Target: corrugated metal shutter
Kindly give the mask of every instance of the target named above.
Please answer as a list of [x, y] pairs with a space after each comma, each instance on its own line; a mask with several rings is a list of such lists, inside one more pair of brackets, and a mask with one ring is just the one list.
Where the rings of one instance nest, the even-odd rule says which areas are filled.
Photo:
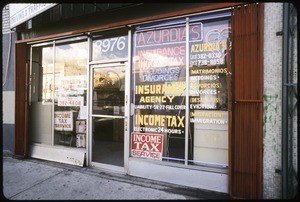
[[233, 8], [232, 25], [232, 45], [233, 49], [232, 60], [232, 85], [233, 89], [232, 96], [232, 118], [230, 162], [230, 193], [232, 197], [241, 198], [262, 198], [262, 124], [263, 90], [262, 43], [262, 37], [263, 8], [262, 4], [247, 4], [249, 5], [240, 6]]

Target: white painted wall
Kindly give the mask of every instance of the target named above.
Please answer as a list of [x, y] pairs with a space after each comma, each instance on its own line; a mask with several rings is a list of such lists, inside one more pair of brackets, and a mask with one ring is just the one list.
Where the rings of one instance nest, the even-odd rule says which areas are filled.
[[3, 124], [14, 124], [15, 122], [15, 92], [13, 91], [3, 91], [2, 97], [3, 111]]

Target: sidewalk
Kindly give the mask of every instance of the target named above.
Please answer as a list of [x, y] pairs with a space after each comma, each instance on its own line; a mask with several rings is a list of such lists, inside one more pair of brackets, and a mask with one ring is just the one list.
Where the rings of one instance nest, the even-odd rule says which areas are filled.
[[80, 167], [64, 164], [34, 159], [16, 159], [9, 156], [3, 156], [3, 194], [7, 199], [14, 200], [97, 200], [114, 199], [118, 200], [129, 199], [138, 200], [147, 199], [149, 200], [158, 199], [162, 200], [167, 199], [184, 200], [188, 199], [192, 200], [219, 199], [230, 199], [229, 195], [204, 190], [194, 189], [176, 185], [125, 175], [113, 173], [107, 173], [95, 168], [87, 167], [82, 168]]

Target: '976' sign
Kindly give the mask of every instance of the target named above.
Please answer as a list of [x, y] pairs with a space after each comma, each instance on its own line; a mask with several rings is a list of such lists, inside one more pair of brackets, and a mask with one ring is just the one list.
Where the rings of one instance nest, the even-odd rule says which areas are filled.
[[113, 59], [126, 58], [128, 54], [128, 37], [126, 36], [121, 36], [119, 37], [107, 38], [93, 41], [93, 60], [109, 59]]

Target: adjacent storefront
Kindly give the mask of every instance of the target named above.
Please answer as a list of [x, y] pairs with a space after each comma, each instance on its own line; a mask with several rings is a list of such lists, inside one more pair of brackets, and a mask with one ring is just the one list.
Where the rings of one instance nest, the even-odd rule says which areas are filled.
[[228, 8], [192, 13], [143, 22], [127, 23], [123, 26], [113, 26], [108, 29], [88, 29], [71, 36], [47, 38], [38, 41], [20, 42], [19, 49], [27, 53], [18, 57], [28, 60], [26, 72], [28, 84], [25, 89], [28, 93], [27, 124], [28, 133], [25, 142], [28, 141], [27, 154], [32, 157], [61, 162], [82, 166], [94, 166], [101, 169], [121, 172], [127, 174], [226, 193], [230, 192], [230, 174], [233, 168], [232, 131], [232, 96], [234, 92], [231, 78], [233, 61], [232, 54], [234, 50], [233, 42], [232, 8]]

